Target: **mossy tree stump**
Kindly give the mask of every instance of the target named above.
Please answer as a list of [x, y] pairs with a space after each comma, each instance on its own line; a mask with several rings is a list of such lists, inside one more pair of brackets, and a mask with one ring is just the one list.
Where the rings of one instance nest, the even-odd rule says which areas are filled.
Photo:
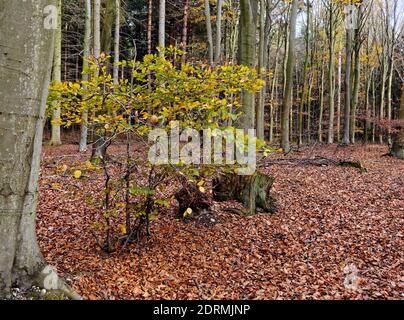
[[[251, 215], [256, 213], [258, 208], [267, 213], [274, 213], [276, 209], [276, 201], [271, 195], [271, 190], [275, 179], [272, 177], [264, 175], [260, 173], [256, 173], [255, 175], [249, 176], [240, 176], [233, 174], [227, 174], [218, 178], [213, 181], [213, 196], [216, 201], [223, 201], [236, 200], [242, 203], [246, 210], [245, 215]], [[236, 211], [236, 209], [230, 209], [227, 211]]]

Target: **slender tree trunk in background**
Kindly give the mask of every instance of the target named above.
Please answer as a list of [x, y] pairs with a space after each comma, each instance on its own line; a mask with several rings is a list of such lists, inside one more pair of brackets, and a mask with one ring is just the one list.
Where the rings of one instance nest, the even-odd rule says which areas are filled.
[[[266, 69], [265, 56], [266, 45], [265, 40], [265, 18], [266, 0], [260, 0], [260, 8], [259, 31], [259, 42], [258, 63], [258, 67], [260, 74], [260, 78], [265, 81], [265, 72], [263, 75], [261, 72], [262, 69]], [[265, 114], [265, 99], [266, 91], [263, 87], [259, 93], [258, 100], [256, 111], [256, 120], [257, 138], [261, 140], [265, 139], [264, 130], [265, 132], [264, 124], [265, 118], [264, 120]]]
[[281, 33], [282, 32], [278, 31], [278, 36], [276, 53], [275, 58], [275, 64], [273, 77], [271, 89], [270, 106], [270, 123], [269, 136], [269, 140], [272, 144], [274, 137], [274, 126], [276, 122], [274, 118], [275, 117], [274, 110], [275, 104], [277, 100], [278, 77], [279, 61], [278, 63], [279, 54], [281, 43]]
[[149, 0], [148, 7], [148, 21], [147, 34], [147, 38], [148, 54], [151, 54], [152, 52], [152, 37], [153, 13], [153, 0]]
[[120, 29], [121, 11], [121, 7], [120, 0], [115, 0], [115, 7], [116, 11], [115, 16], [115, 24], [114, 45], [114, 63], [113, 72], [114, 84], [117, 85], [119, 84], [119, 72], [120, 50]]
[[341, 50], [338, 54], [338, 80], [337, 99], [337, 142], [339, 143], [341, 140], [341, 102], [342, 82], [342, 54]]
[[286, 71], [286, 80], [285, 91], [282, 109], [281, 126], [281, 146], [285, 153], [289, 152], [290, 150], [289, 123], [290, 111], [292, 107], [293, 97], [292, 98], [293, 82], [293, 72], [295, 61], [295, 53], [296, 49], [295, 45], [296, 39], [296, 25], [298, 5], [298, 0], [293, 0], [290, 14], [289, 23], [290, 28], [289, 37], [289, 48], [287, 64]]
[[[185, 0], [184, 9], [184, 17], [182, 37], [181, 49], [185, 52], [187, 51], [187, 46], [188, 30], [189, 10], [189, 0]], [[186, 62], [186, 55], [185, 53], [182, 57], [182, 64], [185, 64]]]
[[287, 65], [289, 53], [289, 36], [290, 34], [289, 23], [288, 21], [285, 25], [285, 39], [284, 48], [285, 52], [283, 62], [283, 96], [285, 96], [286, 83], [287, 73]]
[[[388, 81], [387, 88], [387, 117], [389, 122], [388, 129], [388, 142], [391, 147], [392, 144], [391, 130], [392, 110], [392, 91], [394, 68], [396, 47], [397, 27], [398, 19], [397, 15], [398, 5], [398, 0], [389, 1], [385, 0], [386, 8], [386, 30], [388, 45], [388, 68], [387, 77]], [[392, 6], [388, 5], [391, 1]]]
[[402, 91], [400, 103], [399, 118], [400, 123], [397, 129], [397, 133], [392, 134], [392, 147], [391, 154], [396, 157], [404, 160], [404, 82], [402, 86]]
[[[382, 60], [381, 73], [380, 95], [379, 118], [380, 121], [383, 121], [385, 116], [385, 96], [386, 86], [385, 86], [387, 75], [386, 61], [386, 57], [384, 55], [385, 53], [383, 52]], [[380, 129], [379, 136], [379, 143], [383, 145], [383, 129], [385, 129], [381, 126], [379, 126], [379, 131]]]
[[307, 22], [305, 40], [305, 52], [303, 72], [303, 83], [300, 101], [298, 117], [298, 145], [303, 144], [303, 117], [304, 107], [307, 100], [308, 88], [308, 80], [307, 82], [309, 67], [309, 54], [310, 22], [310, 2], [308, 1], [306, 2]]
[[355, 45], [355, 49], [354, 56], [355, 56], [354, 63], [354, 72], [353, 79], [354, 83], [353, 88], [353, 93], [351, 106], [350, 129], [350, 140], [352, 144], [354, 144], [356, 139], [355, 140], [356, 134], [356, 114], [358, 106], [359, 100], [360, 79], [361, 75], [360, 48], [361, 50], [360, 46], [357, 42]]
[[325, 63], [324, 59], [322, 59], [321, 70], [320, 91], [320, 107], [319, 114], [318, 133], [318, 140], [321, 144], [323, 141], [323, 125], [324, 105], [324, 85], [325, 67]]
[[99, 58], [101, 53], [101, 0], [94, 0], [94, 9], [93, 16], [94, 14], [93, 21], [93, 32], [94, 36], [93, 41], [93, 46], [94, 56], [95, 58]]
[[222, 14], [223, 0], [218, 0], [217, 2], [217, 6], [216, 27], [216, 38], [215, 55], [214, 60], [215, 64], [219, 64], [221, 60], [221, 56], [222, 50], [221, 51], [222, 45]]
[[[96, 59], [100, 58], [102, 46], [101, 45], [101, 0], [94, 0], [94, 10], [93, 14], [94, 14], [93, 20], [94, 26], [93, 25], [94, 31], [94, 40], [93, 38], [94, 44], [94, 56]], [[92, 147], [92, 152], [91, 161], [97, 161], [105, 156], [106, 149], [105, 148], [105, 142], [103, 136], [97, 134], [98, 128], [94, 126], [92, 134], [93, 138]], [[99, 70], [97, 70], [93, 76], [99, 76]]]
[[364, 141], [366, 144], [369, 140], [369, 125], [370, 111], [369, 104], [370, 106], [369, 100], [370, 88], [372, 79], [373, 71], [373, 70], [370, 71], [369, 65], [367, 65], [366, 70], [365, 92], [365, 112], [366, 120], [365, 118], [364, 137]]
[[209, 64], [213, 66], [214, 59], [213, 40], [213, 36], [211, 19], [210, 6], [209, 0], [205, 0], [205, 17], [207, 34], [208, 50], [208, 54]]
[[162, 51], [159, 52], [159, 56], [162, 57], [164, 56], [165, 41], [165, 37], [166, 9], [166, 0], [160, 0], [159, 5], [159, 47]]
[[[61, 70], [62, 56], [61, 58], [62, 50], [62, 32], [61, 28], [62, 8], [62, 0], [57, 0], [58, 15], [57, 28], [55, 32], [54, 56], [53, 61], [52, 81], [57, 82], [61, 82]], [[60, 106], [57, 106], [52, 115], [52, 121], [57, 122], [52, 124], [51, 137], [50, 145], [57, 146], [62, 144], [61, 137], [61, 127], [57, 124], [60, 120], [61, 114], [61, 110]]]
[[[239, 34], [239, 64], [252, 68], [256, 67], [256, 24], [258, 5], [257, 0], [241, 0], [240, 5], [240, 21], [239, 25], [240, 29]], [[255, 95], [250, 92], [246, 91], [242, 93], [242, 98], [241, 102], [244, 113], [241, 120], [242, 127], [247, 130], [255, 128]]]
[[[82, 79], [85, 81], [89, 81], [90, 77], [88, 70], [89, 64], [87, 60], [90, 54], [91, 50], [92, 25], [92, 7], [91, 0], [84, 0], [85, 10], [85, 29], [83, 51], [83, 74]], [[81, 152], [87, 152], [87, 145], [88, 129], [87, 125], [88, 119], [88, 112], [84, 111], [82, 115], [82, 119], [81, 124], [79, 150]]]
[[[231, 64], [232, 64], [236, 63], [237, 53], [237, 47], [239, 39], [239, 30], [240, 28], [239, 23], [240, 19], [239, 15], [236, 14], [231, 20], [230, 27], [229, 25], [230, 30], [229, 49], [229, 60]], [[239, 11], [236, 12], [239, 14]]]
[[352, 44], [352, 29], [348, 28], [346, 34], [346, 53], [345, 88], [346, 93], [345, 94], [345, 104], [344, 123], [343, 144], [348, 145], [350, 141], [350, 125], [351, 103], [351, 76]]
[[313, 87], [314, 75], [311, 75], [311, 79], [309, 83], [309, 86], [307, 100], [307, 122], [306, 126], [307, 136], [307, 141], [310, 145], [312, 139], [311, 134], [312, 114], [311, 110], [312, 96]]
[[388, 127], [388, 143], [390, 146], [392, 142], [391, 131], [391, 127], [390, 129], [392, 117], [392, 89], [393, 79], [394, 69], [394, 65], [393, 56], [389, 57], [389, 61], [387, 77], [388, 81], [387, 82], [387, 117], [389, 122]]
[[373, 119], [372, 124], [372, 143], [375, 143], [376, 141], [376, 124], [374, 120], [377, 118], [376, 109], [376, 91], [375, 84], [375, 80], [373, 77], [372, 86], [372, 115]]
[[106, 55], [110, 55], [111, 53], [112, 39], [112, 32], [114, 20], [115, 12], [114, 14], [115, 8], [115, 0], [106, 0], [106, 8], [105, 13], [103, 17], [102, 29], [101, 34], [101, 51], [105, 53]]
[[[51, 11], [44, 10], [47, 5], [56, 3], [48, 0], [24, 1], [0, 0], [1, 16], [0, 23], [0, 55], [2, 59], [0, 66], [0, 230], [0, 298], [8, 297], [10, 286], [15, 285], [26, 289], [34, 284], [40, 287], [46, 287], [43, 271], [47, 271], [46, 264], [38, 246], [35, 227], [39, 172], [48, 85], [50, 80], [53, 51], [53, 31], [50, 25], [44, 28], [44, 18], [48, 18]], [[62, 281], [56, 281], [58, 288]]]
[[334, 141], [334, 125], [335, 109], [335, 85], [334, 72], [335, 66], [334, 68], [335, 50], [335, 40], [334, 35], [335, 31], [334, 22], [334, 6], [332, 1], [330, 1], [329, 6], [329, 43], [329, 51], [328, 74], [329, 96], [329, 113], [328, 134], [328, 138], [327, 140], [328, 144], [332, 144]]

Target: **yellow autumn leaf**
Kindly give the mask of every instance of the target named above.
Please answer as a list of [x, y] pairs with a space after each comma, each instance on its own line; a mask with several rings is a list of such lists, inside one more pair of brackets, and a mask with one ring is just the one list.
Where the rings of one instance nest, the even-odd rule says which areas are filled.
[[61, 188], [61, 185], [58, 183], [53, 183], [51, 186], [53, 190], [56, 190]]
[[76, 170], [73, 175], [74, 175], [75, 180], [76, 179], [80, 179], [82, 176], [82, 172], [80, 170]]
[[204, 187], [202, 186], [200, 186], [199, 189], [200, 192], [205, 193], [206, 191]]
[[191, 208], [188, 208], [184, 213], [184, 218], [188, 217], [192, 215], [193, 211]]
[[68, 167], [65, 163], [64, 165], [60, 166], [57, 167], [57, 171], [63, 173], [65, 173], [67, 171]]

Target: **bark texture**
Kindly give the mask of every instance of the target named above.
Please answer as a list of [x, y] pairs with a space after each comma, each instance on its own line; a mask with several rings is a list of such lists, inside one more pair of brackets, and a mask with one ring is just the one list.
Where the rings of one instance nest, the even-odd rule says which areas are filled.
[[404, 160], [404, 83], [402, 87], [402, 92], [400, 104], [399, 119], [400, 122], [396, 132], [392, 137], [392, 141], [393, 143], [391, 152], [393, 156]]
[[45, 0], [27, 1], [18, 1], [0, 0], [0, 11], [2, 15], [0, 22], [0, 296], [5, 295], [10, 285], [15, 284], [22, 286], [30, 285], [33, 278], [39, 275], [46, 264], [40, 252], [37, 242], [35, 230], [35, 221], [37, 198], [39, 169], [46, 100], [51, 71], [53, 52], [53, 40], [54, 30], [44, 28], [45, 7], [50, 4], [55, 5], [54, 1]]

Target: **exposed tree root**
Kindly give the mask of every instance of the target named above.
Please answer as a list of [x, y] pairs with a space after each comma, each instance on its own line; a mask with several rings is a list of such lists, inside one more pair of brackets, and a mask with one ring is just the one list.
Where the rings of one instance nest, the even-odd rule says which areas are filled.
[[352, 167], [357, 169], [363, 172], [367, 172], [367, 170], [364, 166], [362, 162], [358, 161], [336, 160], [318, 156], [313, 158], [299, 159], [279, 159], [265, 162], [268, 165], [298, 165], [321, 166], [329, 166], [334, 165], [332, 166]]
[[47, 265], [38, 276], [34, 279], [33, 284], [37, 286], [42, 289], [46, 289], [46, 290], [56, 294], [60, 294], [72, 300], [83, 300], [83, 298], [76, 292], [62, 279], [58, 275], [54, 269]]

